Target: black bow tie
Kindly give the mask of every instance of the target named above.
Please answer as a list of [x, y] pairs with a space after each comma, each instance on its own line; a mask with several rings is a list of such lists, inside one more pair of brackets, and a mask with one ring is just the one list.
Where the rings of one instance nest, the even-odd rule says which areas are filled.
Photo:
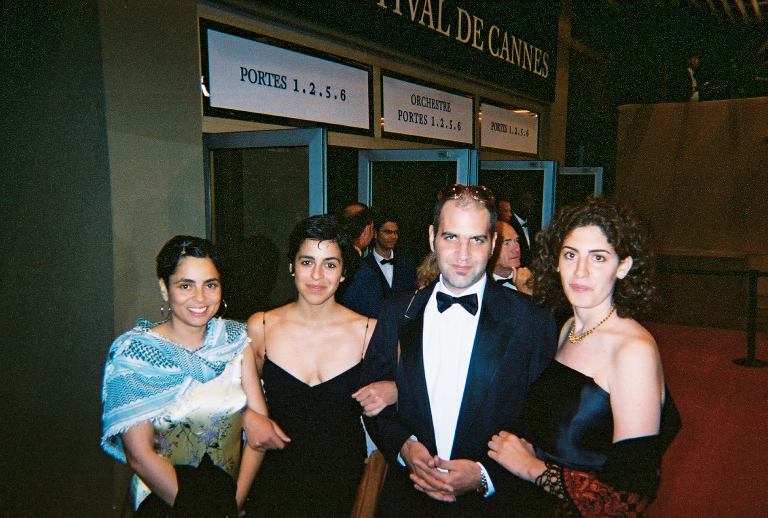
[[380, 260], [380, 264], [384, 265], [387, 264], [393, 264], [394, 266], [395, 260], [393, 256], [392, 258], [388, 259], [384, 259]]
[[439, 291], [436, 295], [437, 305], [438, 310], [441, 314], [455, 303], [459, 304], [472, 315], [477, 314], [478, 305], [477, 296], [476, 294], [472, 294], [459, 297], [455, 297]]
[[496, 282], [502, 285], [508, 283], [506, 282], [513, 283], [514, 279], [512, 278], [499, 278], [501, 279], [497, 279]]

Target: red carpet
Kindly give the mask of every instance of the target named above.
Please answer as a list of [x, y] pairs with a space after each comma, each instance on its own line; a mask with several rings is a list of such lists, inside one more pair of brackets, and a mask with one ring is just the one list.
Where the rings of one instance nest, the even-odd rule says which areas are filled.
[[[689, 327], [665, 324], [647, 323], [646, 326], [656, 339], [661, 353], [666, 381], [682, 415], [683, 428], [664, 457], [661, 490], [650, 511], [651, 518], [704, 518], [715, 517], [768, 518], [768, 378], [768, 368], [749, 368], [732, 364], [732, 359], [746, 357], [746, 333], [739, 331]], [[756, 357], [768, 361], [768, 334], [757, 333]]]

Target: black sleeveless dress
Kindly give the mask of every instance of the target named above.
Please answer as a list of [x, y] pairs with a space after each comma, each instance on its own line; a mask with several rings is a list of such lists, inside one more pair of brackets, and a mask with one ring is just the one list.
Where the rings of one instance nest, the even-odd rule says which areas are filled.
[[337, 518], [349, 516], [363, 472], [366, 455], [366, 441], [361, 421], [362, 407], [351, 395], [359, 388], [361, 362], [335, 377], [315, 386], [309, 386], [266, 358], [262, 378], [270, 416], [292, 440], [284, 449], [267, 452], [244, 508], [248, 517], [284, 517], [288, 518], [317, 517]]

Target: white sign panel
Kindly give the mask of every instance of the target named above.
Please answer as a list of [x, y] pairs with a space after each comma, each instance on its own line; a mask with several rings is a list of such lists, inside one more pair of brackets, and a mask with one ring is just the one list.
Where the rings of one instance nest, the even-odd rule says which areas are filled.
[[384, 130], [388, 132], [471, 144], [473, 140], [473, 99], [406, 82], [384, 76], [382, 80], [383, 100]]
[[483, 103], [481, 107], [482, 118], [481, 123], [481, 147], [490, 147], [500, 149], [534, 154], [537, 153], [538, 139], [538, 117], [531, 115], [520, 113]]
[[208, 29], [208, 49], [210, 105], [214, 107], [369, 129], [370, 125], [369, 108], [369, 75], [368, 71], [309, 56], [296, 52]]

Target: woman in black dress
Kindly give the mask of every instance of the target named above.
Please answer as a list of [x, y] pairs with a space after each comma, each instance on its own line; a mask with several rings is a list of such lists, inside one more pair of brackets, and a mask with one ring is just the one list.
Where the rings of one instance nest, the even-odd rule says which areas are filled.
[[289, 237], [289, 258], [298, 293], [297, 301], [267, 312], [255, 313], [248, 321], [248, 330], [271, 418], [290, 440], [280, 449], [267, 452], [245, 507], [248, 517], [349, 517], [365, 464], [366, 444], [361, 418], [362, 410], [376, 412], [384, 407], [370, 403], [376, 398], [367, 391], [364, 397], [358, 394], [360, 364], [377, 321], [360, 315], [337, 303], [334, 295], [340, 284], [350, 273], [345, 271], [357, 252], [332, 215], [312, 216], [298, 224]]
[[489, 455], [516, 475], [537, 485], [551, 495], [541, 515], [596, 517], [610, 516], [643, 517], [660, 484], [661, 457], [680, 428], [680, 417], [666, 388], [656, 340], [633, 317], [646, 307], [654, 294], [647, 241], [635, 216], [628, 210], [600, 200], [565, 208], [537, 237], [537, 255], [532, 265], [534, 299], [555, 311], [570, 304], [574, 316], [564, 324], [555, 358], [530, 389], [525, 411], [530, 430], [527, 440], [502, 431], [489, 442]]

